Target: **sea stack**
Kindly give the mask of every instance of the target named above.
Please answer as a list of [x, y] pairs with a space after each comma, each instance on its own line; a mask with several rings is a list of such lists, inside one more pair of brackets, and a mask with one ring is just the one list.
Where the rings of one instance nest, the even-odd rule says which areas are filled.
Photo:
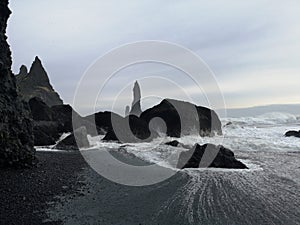
[[[1, 48], [0, 55], [0, 167], [11, 166], [26, 166], [32, 164], [35, 157], [35, 150], [33, 145], [32, 124], [30, 117], [29, 107], [26, 103], [22, 102], [18, 95], [16, 87], [16, 81], [14, 75], [12, 74], [11, 67], [12, 63], [11, 54], [7, 40], [6, 33], [7, 21], [11, 13], [8, 7], [8, 0], [2, 0], [0, 3], [0, 44]], [[23, 67], [22, 71], [24, 71]]]
[[130, 106], [127, 105], [125, 109], [125, 117], [129, 115], [130, 111]]
[[140, 87], [137, 81], [136, 81], [134, 85], [133, 92], [133, 100], [131, 110], [129, 114], [132, 115], [138, 116], [138, 117], [140, 116], [142, 112], [141, 107], [141, 94]]
[[28, 102], [32, 97], [37, 97], [43, 100], [48, 106], [60, 105], [64, 104], [57, 92], [53, 89], [46, 71], [45, 70], [40, 59], [36, 56], [34, 61], [28, 73], [26, 66], [22, 65], [20, 71], [18, 75], [16, 75], [17, 80], [17, 84], [20, 95], [24, 100]]

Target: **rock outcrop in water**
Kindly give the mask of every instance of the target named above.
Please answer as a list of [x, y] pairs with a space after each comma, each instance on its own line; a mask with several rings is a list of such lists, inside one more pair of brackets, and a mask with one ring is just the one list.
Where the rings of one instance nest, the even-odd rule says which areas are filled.
[[86, 148], [90, 147], [90, 145], [87, 136], [87, 131], [85, 127], [81, 127], [77, 129], [72, 133], [65, 138], [56, 144], [57, 145], [53, 147], [54, 149], [69, 150], [79, 150], [79, 148]]
[[134, 85], [133, 92], [133, 100], [131, 108], [129, 115], [141, 116], [139, 115], [142, 113], [141, 106], [141, 92], [140, 87], [137, 81], [136, 81]]
[[57, 92], [55, 91], [50, 83], [49, 78], [44, 68], [40, 59], [36, 57], [28, 73], [26, 66], [22, 65], [20, 71], [18, 75], [16, 75], [18, 89], [20, 94], [25, 101], [29, 101], [32, 97], [38, 97], [42, 99], [48, 106], [60, 105], [64, 104]]
[[119, 116], [114, 116], [110, 119], [113, 119], [112, 126], [108, 131], [103, 139], [103, 140], [108, 141], [119, 141], [125, 143], [134, 143], [138, 142], [149, 141], [153, 139], [153, 138], [158, 136], [157, 135], [154, 131], [151, 132], [149, 128], [147, 123], [138, 117], [133, 115], [129, 115], [129, 116], [124, 118]]
[[202, 168], [211, 167], [218, 168], [239, 169], [247, 169], [246, 165], [236, 159], [233, 152], [223, 146], [217, 146], [212, 144], [208, 144], [202, 145], [196, 144], [191, 150], [181, 153], [178, 161], [177, 168], [183, 169], [186, 168]]
[[298, 131], [289, 131], [285, 133], [285, 136], [288, 137], [295, 137], [300, 138], [300, 130]]
[[[188, 135], [197, 133], [203, 136], [213, 136], [215, 133], [222, 134], [222, 127], [220, 119], [214, 111], [204, 107], [194, 105], [188, 102], [170, 99], [165, 99], [159, 104], [143, 112], [140, 117], [142, 119], [148, 123], [154, 118], [157, 122], [153, 121], [153, 126], [155, 130], [164, 131], [166, 130], [166, 135], [173, 137], [179, 137], [183, 135]], [[162, 120], [157, 120], [158, 117]]]
[[7, 21], [11, 12], [8, 7], [8, 0], [1, 0], [0, 3], [0, 77], [0, 167], [9, 166], [25, 166], [33, 163], [35, 156], [35, 150], [33, 146], [32, 123], [30, 116], [29, 108], [27, 104], [21, 101], [17, 93], [15, 77], [12, 73], [11, 68], [12, 61], [11, 58], [11, 54], [7, 40], [6, 33]]

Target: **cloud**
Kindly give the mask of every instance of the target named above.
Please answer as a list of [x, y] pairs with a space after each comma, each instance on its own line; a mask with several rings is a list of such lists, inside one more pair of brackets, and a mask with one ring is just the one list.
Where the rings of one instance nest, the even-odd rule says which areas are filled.
[[[66, 0], [62, 1], [56, 0], [29, 0], [25, 1], [11, 1], [10, 6], [13, 12], [9, 26], [9, 41], [13, 49], [14, 71], [17, 72], [21, 64], [30, 65], [35, 55], [39, 55], [48, 71], [51, 81], [66, 102], [71, 103], [76, 86], [83, 73], [94, 60], [111, 49], [125, 43], [143, 40], [155, 39], [173, 42], [187, 47], [201, 56], [214, 72], [228, 104], [231, 108], [256, 104], [283, 103], [300, 99], [299, 93], [294, 91], [296, 84], [300, 83], [300, 65], [298, 61], [300, 57], [300, 32], [299, 28], [300, 18], [300, 3], [295, 0], [286, 1], [272, 0], [239, 1], [233, 0], [202, 1], [197, 0], [185, 1], [152, 1], [140, 0], [132, 1]], [[199, 104], [204, 104], [201, 95], [178, 73], [171, 70], [173, 79], [182, 85]], [[128, 83], [130, 79], [138, 79], [139, 67], [136, 72], [132, 71], [114, 81], [111, 90], [117, 91], [123, 82]], [[156, 90], [156, 85], [152, 85], [153, 90], [163, 96], [172, 97], [178, 97], [176, 88], [162, 89]], [[150, 74], [157, 69], [156, 75], [166, 73], [165, 69], [152, 67], [145, 68]], [[280, 92], [281, 98], [272, 98], [278, 89], [285, 90]]]

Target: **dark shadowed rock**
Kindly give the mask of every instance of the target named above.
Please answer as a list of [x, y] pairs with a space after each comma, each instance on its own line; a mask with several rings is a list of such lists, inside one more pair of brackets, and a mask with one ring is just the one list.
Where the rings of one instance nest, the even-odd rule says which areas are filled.
[[108, 132], [108, 131], [112, 130], [112, 123], [111, 119], [113, 118], [118, 121], [122, 120], [123, 117], [115, 113], [107, 111], [103, 112], [99, 112], [92, 115], [90, 115], [86, 117], [83, 118], [90, 123], [95, 123], [97, 127], [97, 130], [99, 134], [104, 134], [104, 132]]
[[6, 33], [7, 21], [11, 12], [8, 7], [8, 0], [1, 0], [0, 3], [0, 167], [9, 166], [24, 166], [32, 164], [35, 158], [35, 150], [33, 146], [32, 123], [29, 108], [27, 103], [22, 102], [17, 94], [16, 81], [11, 71], [11, 66], [12, 62], [11, 58], [11, 54], [7, 40]]
[[56, 142], [62, 134], [63, 133], [64, 133], [62, 125], [57, 122], [53, 121], [34, 121], [34, 126], [33, 130], [34, 136], [34, 145], [37, 146], [47, 146], [55, 144]]
[[171, 141], [164, 144], [166, 145], [171, 145], [169, 146], [177, 147], [180, 143], [176, 140]]
[[183, 169], [186, 168], [213, 167], [217, 168], [240, 169], [247, 169], [247, 166], [242, 163], [235, 158], [234, 153], [230, 150], [222, 146], [217, 146], [212, 144], [208, 144], [202, 145], [196, 144], [191, 150], [181, 153], [178, 161], [177, 168]]
[[221, 122], [217, 115], [214, 111], [204, 107], [197, 106], [193, 104], [187, 102], [170, 99], [165, 99], [159, 104], [145, 111], [141, 114], [140, 118], [144, 120], [148, 123], [152, 120], [158, 118], [162, 119], [164, 122], [162, 123], [160, 122], [152, 124], [154, 129], [162, 131], [166, 129], [166, 135], [174, 137], [179, 137], [183, 135], [186, 135], [198, 133], [202, 136], [211, 136], [216, 133], [221, 134], [222, 132], [222, 128]]
[[59, 142], [54, 148], [56, 149], [67, 150], [79, 150], [79, 148], [86, 148], [90, 147], [90, 145], [87, 136], [87, 131], [85, 127], [80, 127], [71, 134], [64, 139]]
[[25, 101], [29, 101], [32, 97], [38, 97], [42, 99], [48, 106], [59, 105], [64, 104], [57, 92], [55, 92], [50, 82], [47, 74], [42, 64], [40, 58], [36, 57], [31, 67], [29, 72], [27, 72], [27, 68], [23, 65], [21, 66], [19, 74], [16, 76], [18, 89], [20, 94]]
[[53, 120], [61, 124], [63, 127], [64, 132], [72, 132], [73, 130], [72, 121], [72, 117], [74, 113], [74, 117], [80, 119], [81, 117], [78, 113], [74, 111], [72, 107], [69, 105], [57, 105], [51, 107]]
[[285, 133], [285, 136], [288, 137], [296, 137], [300, 138], [300, 130], [298, 131], [289, 131]]
[[118, 141], [126, 143], [126, 142], [131, 143], [146, 141], [152, 140], [152, 138], [158, 135], [153, 132], [151, 133], [150, 131], [147, 123], [139, 118], [139, 117], [132, 115], [129, 116], [124, 118], [122, 117], [113, 117], [112, 129], [108, 130], [108, 131], [103, 139], [103, 140], [108, 141]]
[[45, 104], [42, 100], [43, 99], [37, 98], [39, 97], [35, 97], [29, 100], [29, 104], [32, 116], [35, 121], [52, 121], [52, 111], [49, 106]]
[[34, 122], [34, 142], [36, 146], [46, 146], [55, 144], [55, 143], [63, 133], [73, 132], [73, 119], [76, 119], [76, 123], [77, 127], [86, 126], [88, 134], [93, 136], [97, 135], [96, 128], [88, 121], [84, 119], [69, 105], [58, 105], [50, 107], [43, 102], [39, 97], [35, 97], [29, 100], [30, 109], [33, 116]]

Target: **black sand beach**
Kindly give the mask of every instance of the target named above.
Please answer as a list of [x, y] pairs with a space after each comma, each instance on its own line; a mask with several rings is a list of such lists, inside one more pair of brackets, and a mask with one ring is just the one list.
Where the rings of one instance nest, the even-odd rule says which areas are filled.
[[37, 158], [39, 161], [35, 167], [26, 169], [0, 169], [0, 176], [1, 177], [0, 188], [1, 192], [0, 197], [0, 224], [6, 225], [15, 224], [45, 224], [61, 224], [60, 221], [45, 222], [46, 217], [45, 210], [53, 203], [59, 200], [55, 197], [66, 195], [75, 196], [80, 194], [78, 191], [82, 185], [78, 176], [78, 174], [86, 164], [79, 152], [37, 152]]
[[[105, 179], [90, 168], [85, 162], [79, 152], [38, 152], [37, 156], [40, 162], [37, 168], [20, 170], [2, 170], [1, 175], [0, 216], [0, 224], [8, 225], [13, 224], [100, 224], [108, 225], [113, 224], [129, 225], [134, 224], [162, 224], [166, 225], [173, 224], [277, 224], [288, 225], [300, 224], [299, 209], [300, 205], [299, 186], [299, 152], [281, 153], [238, 152], [241, 160], [250, 160], [258, 166], [250, 166], [250, 171], [208, 169], [179, 172], [171, 178], [155, 185], [136, 187], [124, 186]], [[136, 161], [132, 156], [128, 156], [128, 161]], [[122, 157], [127, 157], [122, 151]]]

